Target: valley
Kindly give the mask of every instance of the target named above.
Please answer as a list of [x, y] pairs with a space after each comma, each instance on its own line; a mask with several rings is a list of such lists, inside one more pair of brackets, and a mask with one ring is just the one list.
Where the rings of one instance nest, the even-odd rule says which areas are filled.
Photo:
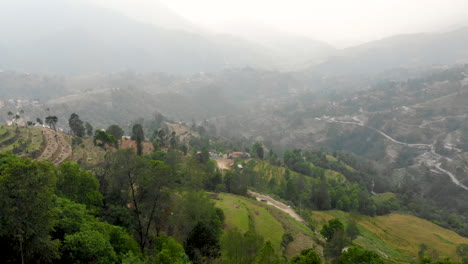
[[0, 263], [190, 264], [468, 264], [468, 43], [468, 9], [463, 1], [320, 1], [280, 1], [58, 0], [0, 1], [0, 255]]

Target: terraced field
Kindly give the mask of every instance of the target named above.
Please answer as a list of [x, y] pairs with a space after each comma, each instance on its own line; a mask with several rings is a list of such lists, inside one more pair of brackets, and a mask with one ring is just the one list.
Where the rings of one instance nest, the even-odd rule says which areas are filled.
[[4, 125], [0, 127], [0, 151], [10, 151], [17, 155], [26, 157], [37, 158], [41, 154], [44, 147], [44, 139], [42, 133], [39, 129], [22, 127], [10, 126]]
[[0, 152], [9, 151], [20, 156], [32, 158], [41, 161], [50, 161], [56, 165], [58, 165], [71, 157], [72, 153], [72, 148], [66, 138], [71, 136], [45, 128], [29, 127], [21, 127], [4, 125], [0, 127]]

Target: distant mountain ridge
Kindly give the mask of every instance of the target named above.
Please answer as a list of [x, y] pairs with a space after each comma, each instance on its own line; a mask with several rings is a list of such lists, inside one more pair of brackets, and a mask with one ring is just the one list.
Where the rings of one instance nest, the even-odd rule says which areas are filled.
[[454, 31], [442, 33], [425, 33], [401, 35], [394, 36], [352, 47], [342, 50], [335, 56], [331, 57], [324, 62], [309, 69], [315, 72], [332, 75], [359, 74], [373, 74], [396, 68], [412, 68], [455, 64], [468, 62], [468, 26]]
[[[442, 33], [426, 33], [395, 36], [340, 50], [326, 43], [309, 38], [262, 28], [262, 24], [252, 24], [253, 31], [237, 32], [238, 36], [205, 32], [165, 7], [156, 5], [154, 10], [156, 17], [152, 24], [140, 22], [120, 13], [78, 0], [16, 0], [0, 2], [0, 69], [43, 74], [58, 74], [75, 75], [129, 71], [140, 72], [164, 72], [172, 74], [192, 74], [202, 72], [218, 72], [224, 69], [250, 67], [277, 70], [301, 70], [305, 68], [317, 73], [329, 75], [358, 74], [373, 74], [396, 68], [423, 67], [468, 62], [468, 28]], [[146, 16], [153, 14], [151, 9]]]

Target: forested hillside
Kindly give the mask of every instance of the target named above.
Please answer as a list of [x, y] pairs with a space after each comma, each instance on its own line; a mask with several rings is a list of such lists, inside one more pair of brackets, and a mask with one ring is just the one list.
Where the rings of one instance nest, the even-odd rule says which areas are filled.
[[[1, 262], [104, 263], [300, 263], [304, 261], [350, 263], [362, 263], [362, 258], [379, 263], [405, 263], [419, 260], [429, 263], [448, 258], [462, 261], [468, 240], [453, 232], [410, 215], [418, 212], [413, 204], [409, 204], [405, 193], [376, 194], [372, 189], [378, 179], [371, 163], [362, 162], [345, 153], [286, 151], [282, 158], [259, 143], [252, 145], [249, 156], [233, 156], [238, 148], [235, 143], [207, 137], [203, 129], [161, 122], [155, 131], [150, 150], [144, 135], [147, 128], [135, 123], [132, 129], [132, 139], [122, 139], [123, 132], [117, 125], [88, 134], [89, 127], [77, 115], [70, 117], [70, 134], [65, 134], [46, 128], [3, 126], [2, 147], [4, 151], [14, 151], [23, 158], [8, 152], [0, 154], [1, 195], [2, 211], [1, 216], [2, 232], [0, 236], [2, 246], [8, 250], [1, 257]], [[465, 229], [464, 220], [452, 214], [446, 222], [435, 222], [459, 231], [454, 223]], [[65, 156], [47, 153], [55, 141], [56, 149], [62, 149], [61, 144], [69, 144], [70, 152]], [[421, 236], [417, 238], [410, 232], [384, 234], [396, 228], [416, 228]], [[273, 198], [261, 198], [258, 193], [270, 194]], [[401, 247], [402, 240], [412, 247]]]

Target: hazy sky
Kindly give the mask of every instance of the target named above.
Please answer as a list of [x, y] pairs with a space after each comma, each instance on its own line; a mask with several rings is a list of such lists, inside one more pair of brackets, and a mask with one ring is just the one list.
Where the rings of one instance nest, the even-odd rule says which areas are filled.
[[[331, 43], [340, 46], [355, 44], [396, 34], [436, 30], [442, 30], [455, 25], [468, 22], [468, 0], [319, 0], [176, 0], [158, 0], [175, 12], [196, 24], [212, 30], [222, 32], [236, 24], [257, 23], [286, 32], [297, 33]], [[146, 22], [151, 22], [152, 13], [157, 6], [154, 0], [91, 0], [98, 2], [102, 5], [116, 9], [128, 15]]]

